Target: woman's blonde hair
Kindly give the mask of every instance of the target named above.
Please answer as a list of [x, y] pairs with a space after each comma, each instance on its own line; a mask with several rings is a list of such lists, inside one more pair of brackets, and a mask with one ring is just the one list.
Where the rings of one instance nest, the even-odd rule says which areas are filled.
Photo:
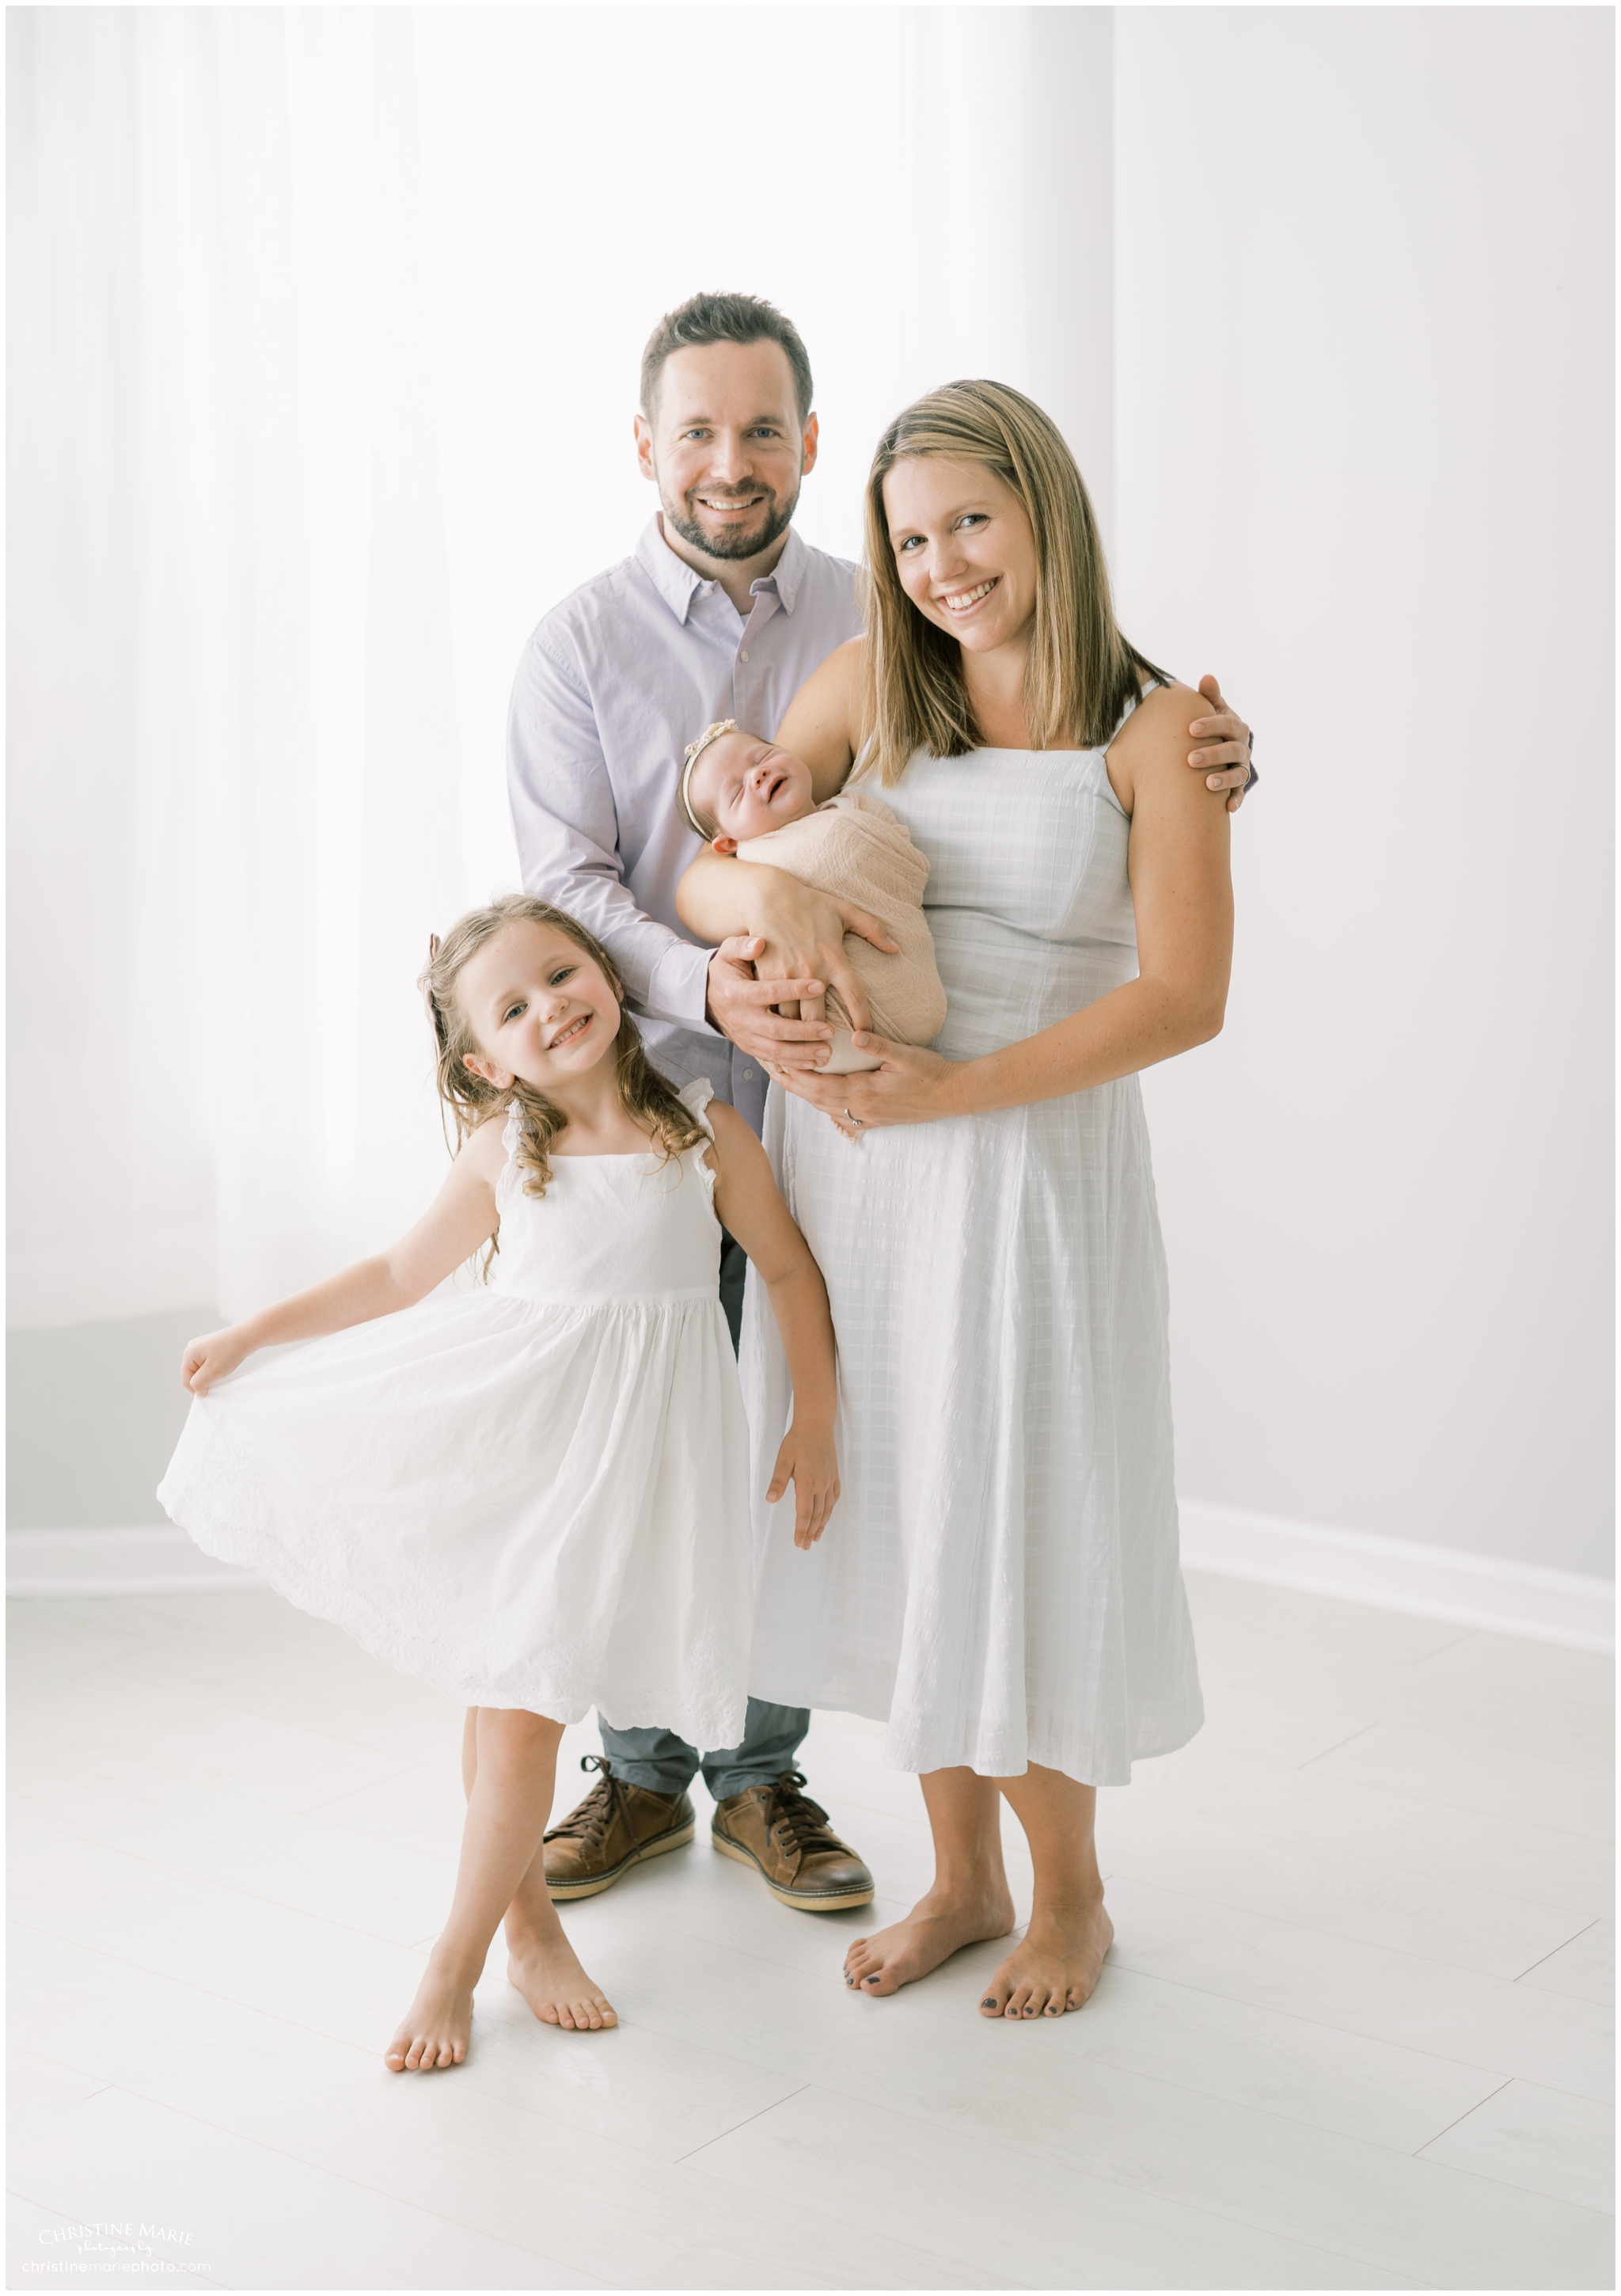
[[647, 1061], [634, 1020], [625, 1007], [625, 989], [618, 970], [596, 939], [568, 914], [531, 895], [509, 895], [462, 916], [443, 939], [430, 939], [429, 964], [419, 980], [437, 1037], [437, 1089], [456, 1130], [453, 1151], [495, 1111], [516, 1104], [520, 1129], [515, 1160], [526, 1169], [525, 1193], [543, 1196], [551, 1178], [550, 1145], [566, 1126], [567, 1117], [531, 1085], [518, 1078], [502, 1090], [467, 1068], [466, 1056], [480, 1049], [455, 992], [456, 979], [473, 955], [508, 925], [525, 921], [553, 929], [569, 939], [602, 971], [621, 1008], [616, 1056], [619, 1101], [633, 1119], [648, 1127], [666, 1161], [709, 1136], [671, 1086]]
[[961, 755], [981, 744], [964, 687], [959, 644], [918, 611], [901, 585], [883, 497], [885, 476], [903, 457], [940, 455], [986, 466], [1016, 496], [1030, 521], [1036, 560], [1035, 613], [1023, 697], [1031, 746], [1041, 750], [1069, 737], [1088, 749], [1107, 743], [1146, 676], [1170, 682], [1126, 640], [1115, 622], [1107, 570], [1094, 513], [1073, 455], [1052, 420], [1020, 392], [992, 381], [952, 381], [913, 403], [884, 432], [874, 455], [867, 488], [865, 518], [864, 748], [861, 770], [893, 786], [920, 748], [937, 757]]

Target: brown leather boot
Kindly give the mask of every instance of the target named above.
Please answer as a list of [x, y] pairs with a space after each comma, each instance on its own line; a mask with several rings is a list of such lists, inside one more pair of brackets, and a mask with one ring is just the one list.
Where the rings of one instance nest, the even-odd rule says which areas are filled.
[[598, 1783], [565, 1820], [544, 1833], [543, 1844], [548, 1894], [553, 1900], [573, 1900], [605, 1891], [638, 1862], [684, 1846], [694, 1838], [696, 1815], [685, 1792], [670, 1797], [616, 1779], [605, 1756], [582, 1757], [581, 1768], [601, 1772]]
[[831, 1830], [825, 1811], [798, 1791], [806, 1784], [803, 1774], [790, 1769], [781, 1774], [773, 1784], [751, 1787], [716, 1804], [712, 1824], [712, 1846], [724, 1855], [757, 1868], [772, 1894], [782, 1904], [800, 1910], [833, 1910], [869, 1904], [875, 1893], [872, 1874], [855, 1852]]

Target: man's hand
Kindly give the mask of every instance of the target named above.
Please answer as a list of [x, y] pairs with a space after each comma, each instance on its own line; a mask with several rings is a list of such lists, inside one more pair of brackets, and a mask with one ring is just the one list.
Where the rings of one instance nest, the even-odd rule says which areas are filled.
[[[776, 1074], [789, 1069], [813, 1070], [823, 1065], [833, 1030], [824, 1022], [823, 1000], [829, 987], [838, 992], [856, 1033], [871, 1027], [871, 1013], [863, 982], [844, 951], [844, 934], [853, 931], [885, 954], [898, 954], [898, 946], [878, 918], [852, 905], [833, 900], [774, 872], [759, 915], [767, 938], [730, 939], [718, 950], [709, 967], [709, 1007], [716, 1026]], [[772, 1009], [781, 1004], [801, 1017], [782, 1021]]]
[[1234, 814], [1241, 806], [1250, 772], [1250, 729], [1241, 718], [1229, 709], [1222, 695], [1217, 678], [1208, 674], [1199, 680], [1199, 692], [1211, 703], [1213, 714], [1192, 721], [1189, 727], [1190, 738], [1206, 744], [1189, 754], [1188, 766], [1207, 774], [1207, 785], [1212, 791], [1225, 789], [1231, 792], [1227, 799], [1227, 811]]
[[817, 1011], [826, 988], [820, 979], [759, 980], [753, 961], [764, 954], [766, 943], [757, 937], [733, 937], [720, 944], [708, 966], [708, 1012], [714, 1025], [748, 1055], [774, 1073], [786, 1067], [816, 1070], [827, 1058], [834, 1030], [821, 1020], [784, 1019], [774, 1009], [778, 1005], [814, 1001]]
[[[898, 954], [898, 946], [878, 918], [851, 904], [839, 901], [774, 871], [757, 919], [767, 942], [756, 969], [775, 982], [812, 976], [837, 992], [848, 1015], [851, 1030], [857, 1034], [871, 1028], [871, 1013], [864, 983], [845, 952], [845, 934], [855, 933], [885, 954]], [[821, 1021], [826, 1010], [821, 1001], [800, 1006], [803, 1020]]]
[[782, 1442], [766, 1497], [769, 1504], [782, 1498], [791, 1480], [796, 1503], [794, 1545], [806, 1552], [822, 1536], [841, 1492], [831, 1428], [810, 1431], [794, 1421]]

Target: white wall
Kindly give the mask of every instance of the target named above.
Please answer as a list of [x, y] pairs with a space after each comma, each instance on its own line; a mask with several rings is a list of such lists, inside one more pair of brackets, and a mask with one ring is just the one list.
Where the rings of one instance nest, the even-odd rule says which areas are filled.
[[1190, 677], [1215, 667], [1257, 722], [1264, 786], [1235, 827], [1240, 948], [1227, 1027], [1214, 1046], [1152, 1077], [1149, 1095], [1173, 1278], [1180, 1488], [1201, 1500], [1596, 1574], [1609, 1570], [1612, 709], [1612, 15], [1607, 9], [1126, 9], [1117, 16], [1118, 560], [1122, 612], [1136, 641]]
[[[506, 700], [521, 644], [544, 611], [631, 547], [655, 504], [631, 449], [640, 350], [659, 314], [703, 285], [765, 292], [801, 326], [815, 364], [823, 447], [798, 520], [808, 540], [857, 555], [861, 485], [881, 425], [921, 390], [953, 373], [1002, 373], [1053, 406], [1107, 491], [1110, 456], [1108, 11], [678, 8], [15, 10], [8, 20], [13, 426], [11, 689], [12, 979], [21, 987], [47, 949], [78, 1026], [65, 1053], [56, 1005], [22, 994], [13, 1013], [10, 1321], [37, 1328], [209, 1301], [239, 1313], [397, 1231], [443, 1168], [414, 979], [429, 931], [516, 878], [502, 768]], [[762, 101], [747, 127], [712, 106], [736, 83]], [[45, 1077], [84, 1112], [66, 1124], [41, 1104]], [[969, 173], [996, 196], [959, 202]]]
[[[1259, 723], [1265, 786], [1236, 825], [1240, 958], [1224, 1037], [1149, 1079], [1175, 1299], [1181, 1488], [1192, 1499], [1597, 1573], [1607, 1568], [1609, 665], [1609, 19], [1602, 10], [672, 9], [13, 11], [8, 22], [12, 423], [29, 444], [12, 475], [12, 1321], [36, 1326], [264, 1296], [372, 1242], [438, 1165], [412, 978], [428, 928], [513, 875], [500, 767], [507, 689], [520, 642], [549, 603], [630, 545], [651, 504], [629, 455], [636, 358], [656, 314], [699, 285], [754, 287], [795, 316], [812, 349], [825, 447], [799, 520], [809, 540], [852, 554], [872, 441], [906, 398], [952, 374], [997, 373], [1052, 407], [1076, 447], [1109, 532], [1127, 629], [1188, 676], [1214, 667]], [[768, 97], [769, 128], [751, 143], [704, 111], [732, 75]], [[228, 1059], [217, 1050], [222, 981], [247, 999]], [[298, 1083], [312, 1035], [319, 1098]], [[45, 954], [61, 997], [32, 993]]]
[[[1032, 392], [1060, 419], [1108, 505], [1112, 473], [1110, 131], [1112, 11], [1101, 8], [789, 8], [427, 9], [414, 15], [436, 367], [443, 432], [465, 800], [481, 851], [510, 845], [500, 763], [507, 695], [520, 645], [544, 608], [629, 548], [656, 504], [634, 463], [630, 439], [641, 349], [659, 313], [702, 286], [764, 293], [795, 319], [815, 367], [822, 446], [796, 523], [813, 545], [859, 558], [863, 487], [877, 436], [908, 401], [949, 376], [992, 373]], [[733, 74], [765, 100], [765, 129], [717, 126], [704, 108]], [[969, 176], [995, 195], [958, 199]]]

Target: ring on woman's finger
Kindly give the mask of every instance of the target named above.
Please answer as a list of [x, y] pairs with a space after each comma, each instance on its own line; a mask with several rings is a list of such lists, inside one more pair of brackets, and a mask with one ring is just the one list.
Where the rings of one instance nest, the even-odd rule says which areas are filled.
[[842, 1111], [846, 1118], [856, 1128], [864, 1128], [864, 1120], [855, 1116], [847, 1107]]

